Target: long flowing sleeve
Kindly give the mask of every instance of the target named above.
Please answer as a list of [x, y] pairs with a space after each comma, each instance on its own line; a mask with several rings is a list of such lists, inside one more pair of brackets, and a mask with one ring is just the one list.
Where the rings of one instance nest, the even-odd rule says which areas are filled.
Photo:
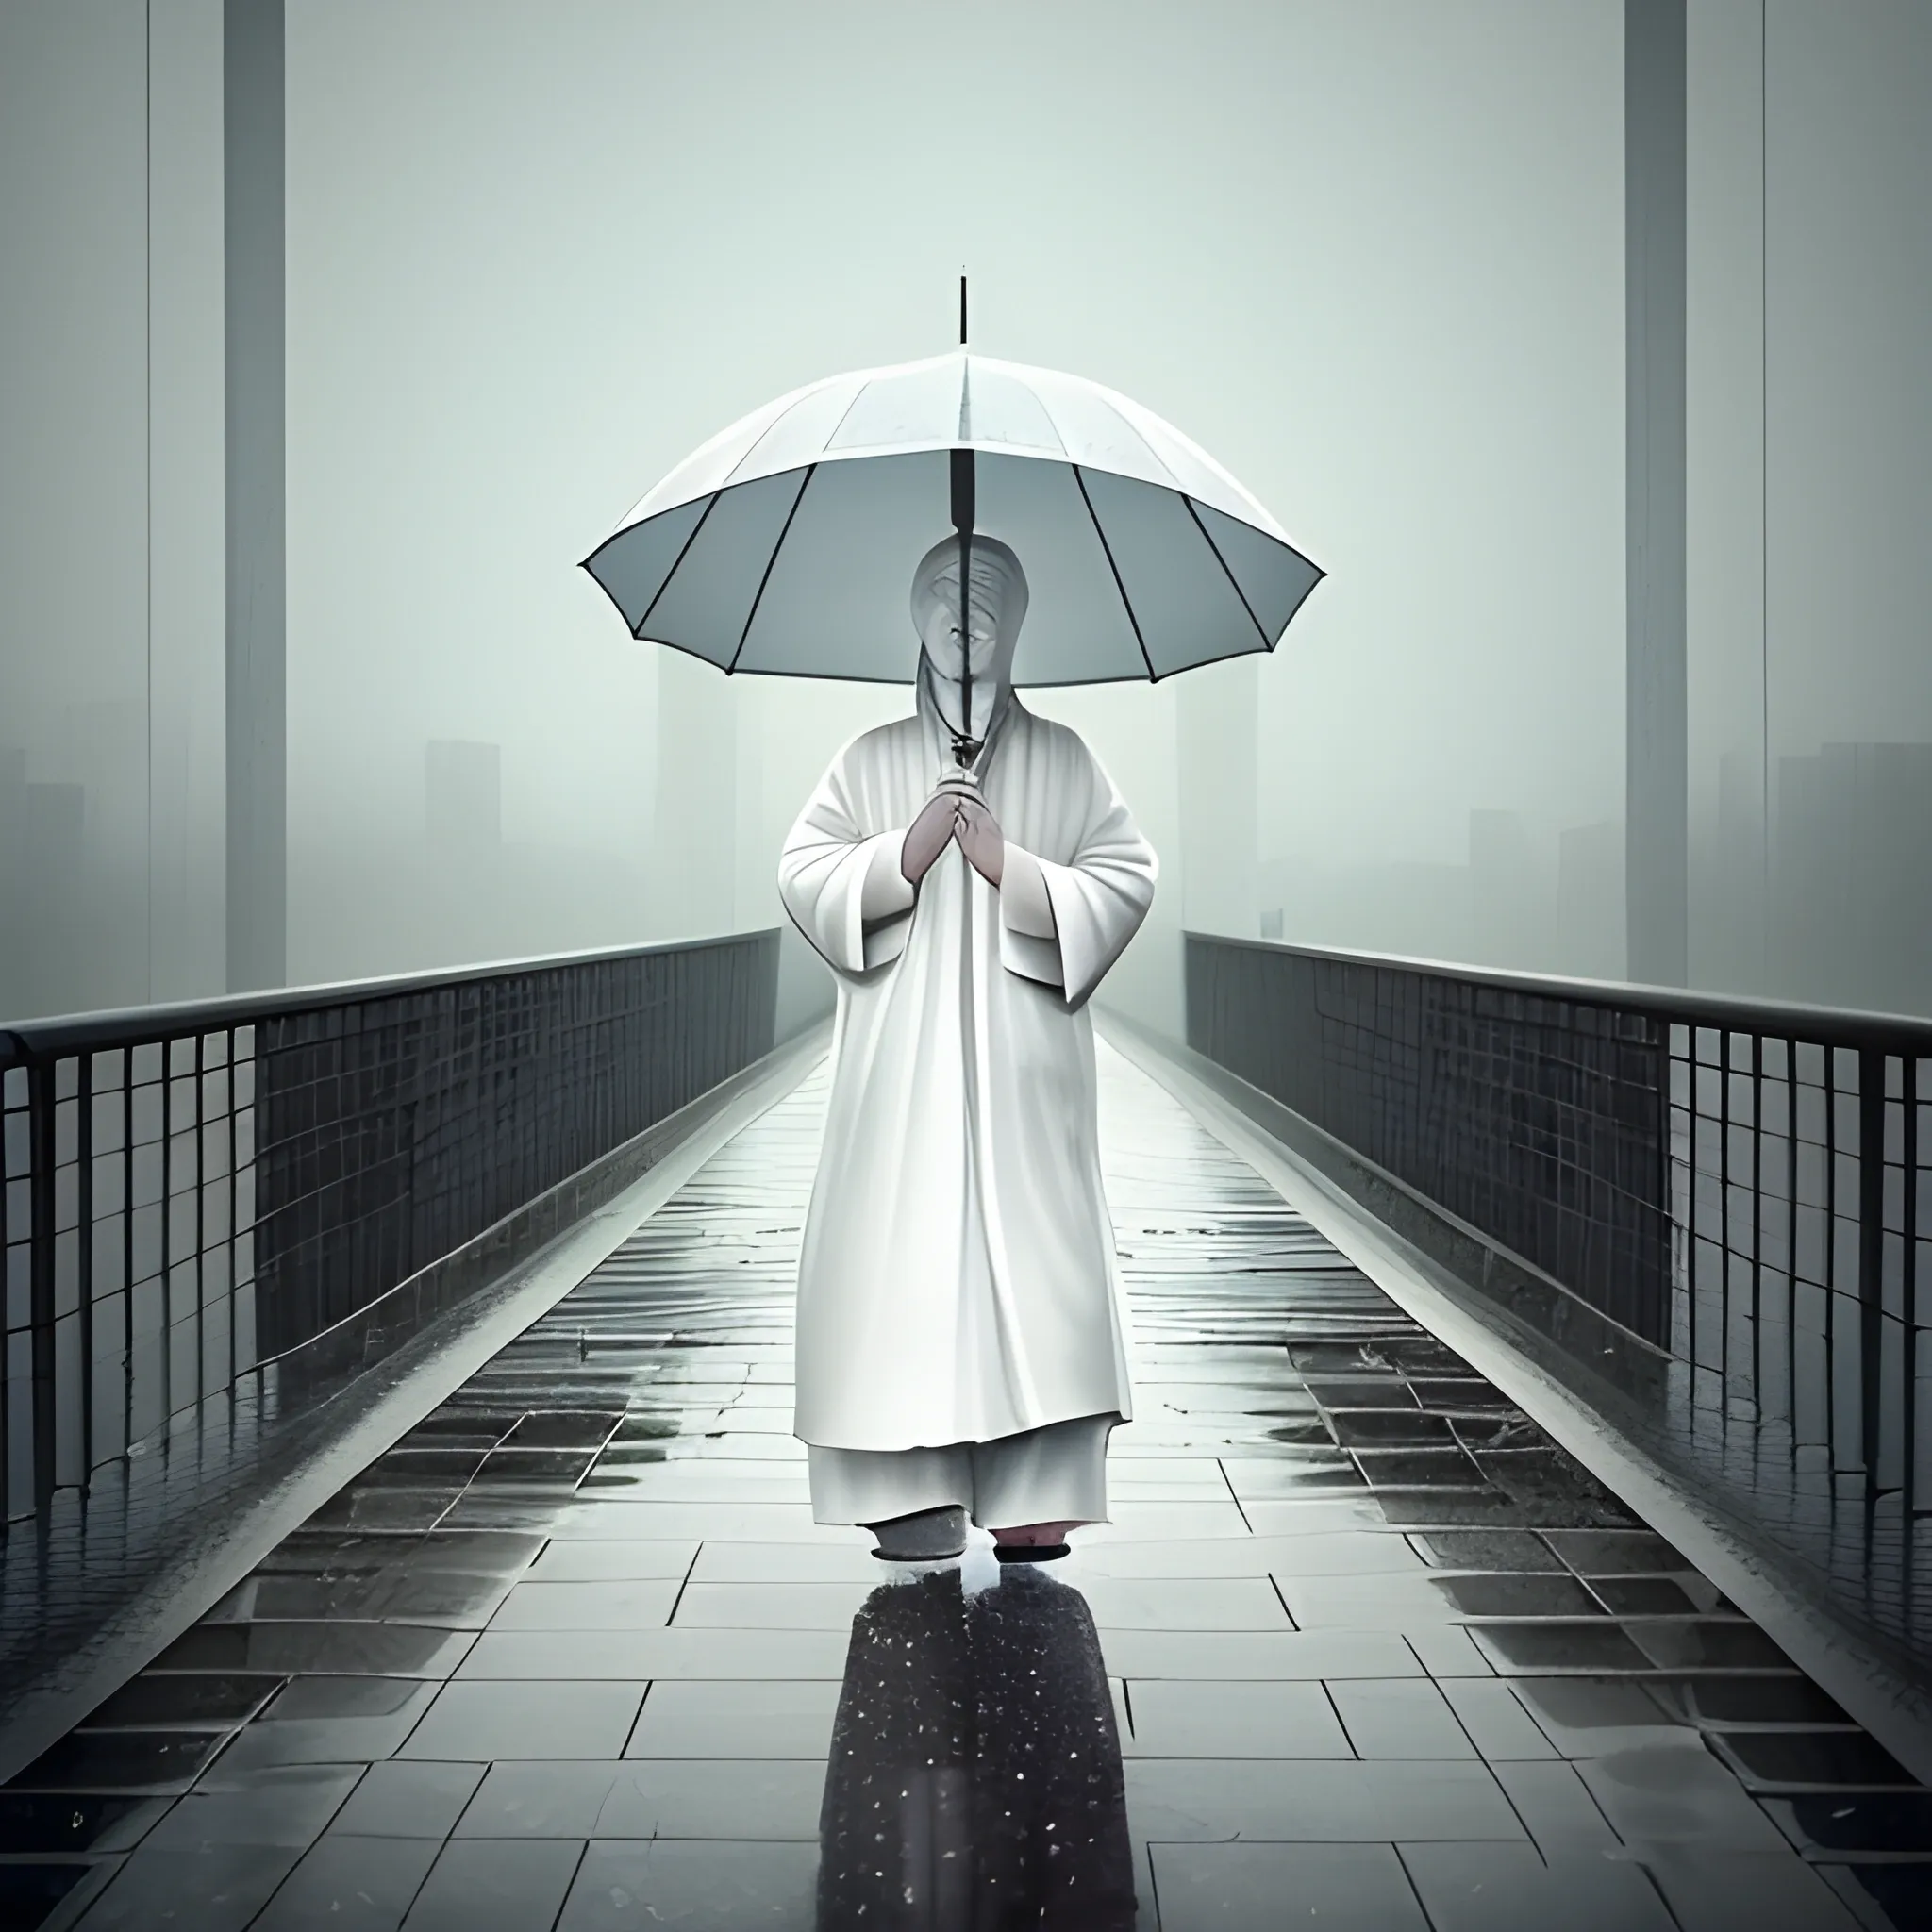
[[[1061, 990], [1070, 1009], [1085, 1004], [1139, 928], [1150, 907], [1158, 876], [1158, 859], [1107, 774], [1071, 733], [1065, 755], [1084, 760], [1084, 824], [1072, 860], [1062, 864], [1009, 844], [1007, 862], [1014, 885], [1010, 899], [1002, 893], [1001, 964], [1018, 974]], [[1051, 921], [1041, 916], [1042, 891]], [[1051, 938], [1039, 929], [1050, 925]]]
[[832, 765], [791, 828], [781, 854], [778, 881], [782, 904], [803, 934], [836, 971], [854, 976], [895, 959], [905, 947], [916, 895], [896, 863], [906, 835], [903, 827], [869, 834], [863, 830], [854, 801], [849, 748]]

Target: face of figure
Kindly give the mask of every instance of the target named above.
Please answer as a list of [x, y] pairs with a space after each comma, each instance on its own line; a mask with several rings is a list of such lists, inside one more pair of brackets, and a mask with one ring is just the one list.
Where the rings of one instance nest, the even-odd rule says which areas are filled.
[[[975, 679], [983, 679], [992, 667], [1000, 643], [1000, 623], [1008, 587], [1004, 573], [991, 562], [974, 558], [971, 565], [970, 612], [964, 630], [969, 642], [971, 673]], [[924, 615], [920, 637], [939, 675], [948, 681], [958, 682], [962, 675], [962, 631], [958, 564], [932, 585], [932, 597]]]
[[1026, 581], [1016, 555], [996, 538], [975, 537], [970, 550], [970, 588], [966, 618], [962, 624], [958, 539], [947, 539], [928, 552], [915, 574], [910, 603], [915, 625], [937, 676], [957, 685], [969, 665], [975, 685], [1006, 677], [1029, 599]]

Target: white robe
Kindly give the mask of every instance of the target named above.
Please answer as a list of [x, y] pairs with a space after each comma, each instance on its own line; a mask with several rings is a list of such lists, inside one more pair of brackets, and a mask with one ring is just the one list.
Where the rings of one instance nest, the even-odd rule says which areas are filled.
[[879, 1451], [986, 1441], [1076, 1417], [1131, 1410], [1110, 1226], [1098, 1158], [1094, 1051], [1087, 1000], [1144, 919], [1156, 883], [1157, 859], [1107, 775], [1074, 731], [1026, 712], [1015, 699], [989, 753], [982, 791], [1008, 841], [1004, 893], [988, 884], [949, 843], [914, 892], [897, 870], [904, 834], [952, 761], [933, 709], [860, 736], [837, 758], [787, 839], [778, 880], [786, 910], [836, 972], [839, 996], [827, 1130], [804, 1239], [797, 1294], [795, 1434], [809, 1445]]

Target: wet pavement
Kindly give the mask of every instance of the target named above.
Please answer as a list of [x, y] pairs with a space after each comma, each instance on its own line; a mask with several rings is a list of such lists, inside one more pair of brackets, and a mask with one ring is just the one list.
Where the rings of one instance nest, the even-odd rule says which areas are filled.
[[1102, 1049], [1107, 1179], [1129, 1294], [1138, 1418], [1113, 1438], [1113, 1523], [1077, 1533], [1068, 1561], [1000, 1572], [981, 1540], [958, 1567], [887, 1572], [856, 1531], [815, 1527], [791, 1420], [791, 1282], [824, 1108], [822, 1073], [738, 1137], [594, 1274], [290, 1536], [200, 1623], [0, 1792], [0, 1925], [570, 1932], [624, 1925], [1264, 1928], [1308, 1920], [1358, 1932], [1878, 1927], [1932, 1924], [1932, 1799], [1674, 1550], [1351, 1266], [1147, 1077]]

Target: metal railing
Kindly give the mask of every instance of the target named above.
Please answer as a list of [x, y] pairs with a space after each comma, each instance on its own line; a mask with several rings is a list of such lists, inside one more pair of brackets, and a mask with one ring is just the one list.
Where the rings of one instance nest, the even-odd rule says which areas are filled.
[[1410, 959], [1189, 934], [1186, 942], [1188, 1042], [1668, 1356], [1673, 1428], [1695, 1455], [1836, 1571], [1851, 1508], [1859, 1518], [1860, 1588], [1896, 1635], [1916, 1629], [1913, 1547], [1932, 1507], [1932, 1021], [1605, 983], [1575, 982]]
[[[211, 1400], [258, 1389], [262, 1376], [505, 1224], [535, 1241], [556, 1231], [557, 1216], [516, 1219], [525, 1208], [772, 1049], [779, 939], [765, 932], [25, 1024], [0, 1033], [0, 1246], [5, 1257], [5, 1376], [0, 1397], [0, 1485], [9, 1521], [37, 1514], [54, 1495]], [[475, 1266], [412, 1301], [412, 1320], [483, 1282]]]

